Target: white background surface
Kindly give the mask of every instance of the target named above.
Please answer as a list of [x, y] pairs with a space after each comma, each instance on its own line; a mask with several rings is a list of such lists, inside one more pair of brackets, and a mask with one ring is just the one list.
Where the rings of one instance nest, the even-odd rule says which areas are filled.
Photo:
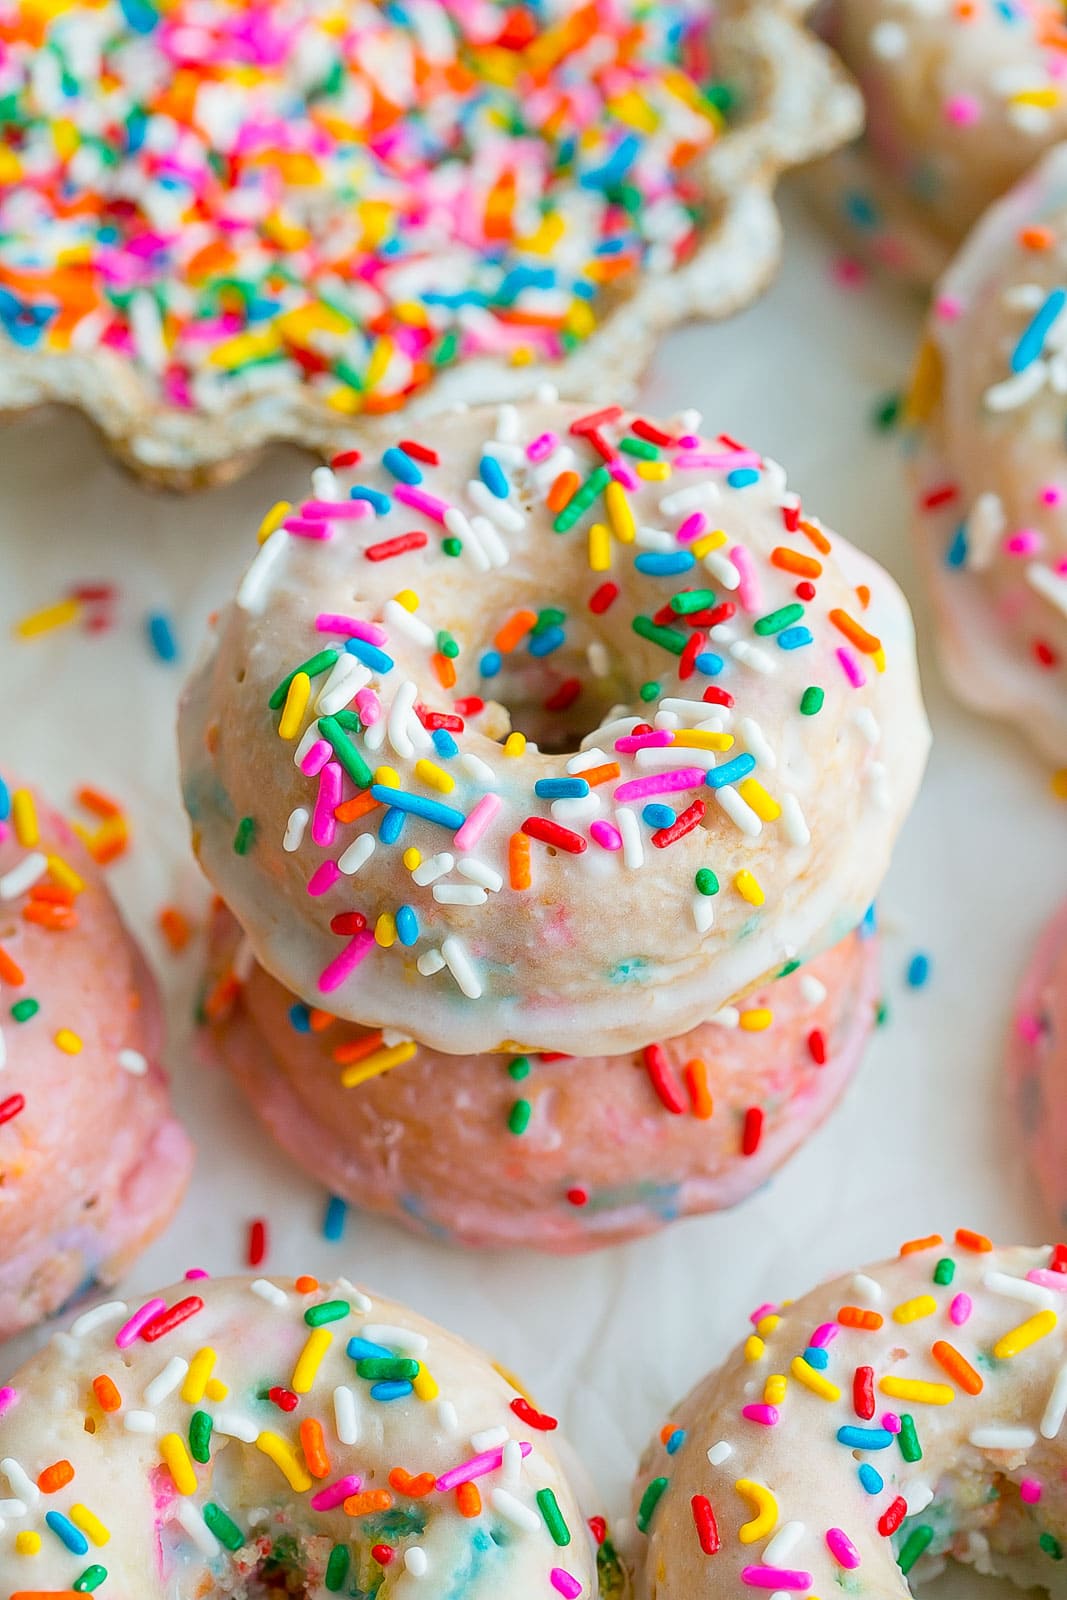
[[[1041, 1215], [1005, 1112], [999, 1069], [1014, 987], [1040, 924], [1063, 894], [1067, 810], [1050, 796], [1047, 771], [1012, 730], [972, 718], [947, 700], [930, 651], [931, 621], [911, 563], [897, 438], [876, 434], [869, 420], [876, 398], [902, 385], [919, 322], [918, 309], [887, 284], [843, 288], [833, 274], [833, 249], [791, 204], [784, 274], [763, 303], [724, 327], [688, 329], [664, 342], [642, 398], [650, 415], [696, 404], [709, 421], [782, 460], [809, 507], [892, 569], [916, 607], [935, 745], [926, 784], [882, 896], [884, 989], [891, 1013], [843, 1107], [771, 1186], [734, 1212], [686, 1222], [633, 1246], [575, 1260], [471, 1256], [441, 1249], [353, 1211], [341, 1244], [321, 1238], [324, 1193], [268, 1144], [228, 1081], [201, 1065], [190, 1028], [200, 951], [170, 956], [154, 927], [160, 906], [172, 901], [199, 916], [208, 898], [190, 854], [178, 793], [173, 728], [177, 691], [210, 609], [225, 600], [252, 551], [259, 516], [276, 498], [299, 495], [309, 464], [281, 449], [237, 485], [193, 498], [163, 497], [140, 488], [108, 460], [89, 428], [73, 415], [21, 419], [0, 433], [0, 766], [39, 780], [62, 807], [84, 781], [118, 795], [133, 819], [135, 846], [109, 878], [163, 981], [171, 1026], [168, 1056], [178, 1105], [200, 1149], [193, 1188], [175, 1224], [137, 1265], [128, 1292], [171, 1282], [193, 1263], [218, 1273], [243, 1267], [247, 1220], [265, 1216], [272, 1236], [267, 1271], [347, 1274], [400, 1298], [479, 1342], [523, 1375], [542, 1404], [560, 1414], [613, 1512], [622, 1504], [633, 1461], [669, 1405], [735, 1343], [754, 1304], [802, 1292], [822, 1277], [892, 1253], [903, 1238], [968, 1225], [1006, 1243], [1051, 1240], [1056, 1224]], [[31, 642], [13, 642], [9, 624], [81, 580], [113, 581], [121, 591], [116, 628], [97, 637], [72, 628]], [[168, 668], [145, 645], [144, 616], [157, 609], [172, 615], [184, 661]], [[933, 958], [927, 988], [907, 990], [903, 969], [919, 948]], [[0, 1351], [0, 1380], [33, 1343], [28, 1337]], [[950, 1592], [996, 1594], [994, 1586], [966, 1575]]]

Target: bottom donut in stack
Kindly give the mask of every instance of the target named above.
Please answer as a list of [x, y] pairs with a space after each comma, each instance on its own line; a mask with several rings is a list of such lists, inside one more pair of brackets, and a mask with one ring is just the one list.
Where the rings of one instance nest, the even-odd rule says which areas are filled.
[[471, 1247], [525, 1246], [572, 1253], [646, 1234], [676, 1217], [733, 1206], [762, 1184], [826, 1117], [858, 1066], [878, 1009], [877, 941], [866, 928], [749, 997], [718, 1020], [632, 1054], [593, 1057], [490, 1055], [455, 1057], [309, 1009], [247, 956], [236, 921], [220, 906], [212, 932], [213, 982], [206, 1007], [217, 1052], [279, 1144], [335, 1193], [362, 1207], [389, 1215], [424, 1234]]

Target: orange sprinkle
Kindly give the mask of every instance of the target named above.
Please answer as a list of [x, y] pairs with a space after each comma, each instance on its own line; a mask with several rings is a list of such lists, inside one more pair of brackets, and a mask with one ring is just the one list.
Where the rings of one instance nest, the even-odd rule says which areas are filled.
[[312, 1031], [317, 1033], [325, 1031], [336, 1019], [332, 1013], [318, 1008], [314, 1008], [309, 1011], [309, 1025]]
[[165, 906], [158, 915], [158, 924], [165, 941], [172, 952], [178, 954], [186, 948], [192, 936], [192, 930], [188, 919], [177, 907]]
[[843, 1326], [870, 1331], [876, 1331], [883, 1326], [884, 1318], [880, 1313], [864, 1308], [847, 1305], [840, 1308], [837, 1315], [838, 1323]]
[[821, 576], [823, 570], [822, 564], [813, 557], [809, 557], [785, 547], [776, 547], [772, 552], [770, 560], [772, 564], [780, 569], [803, 577], [814, 578]]
[[443, 688], [450, 689], [456, 685], [456, 672], [453, 660], [441, 652], [435, 652], [431, 658], [432, 664], [436, 677]]
[[579, 486], [580, 480], [579, 475], [571, 470], [565, 470], [557, 475], [546, 498], [547, 509], [557, 514], [563, 510], [573, 497]]
[[338, 1045], [332, 1053], [334, 1061], [339, 1064], [348, 1065], [358, 1061], [371, 1054], [382, 1045], [383, 1035], [380, 1030]]
[[865, 629], [841, 608], [834, 608], [829, 613], [829, 619], [850, 642], [864, 654], [875, 655], [882, 649], [881, 641]]
[[239, 993], [240, 986], [235, 975], [231, 972], [223, 975], [214, 988], [207, 996], [204, 1003], [204, 1013], [208, 1021], [214, 1023], [223, 1020], [229, 1012]]
[[67, 1459], [61, 1459], [41, 1471], [37, 1479], [37, 1486], [42, 1494], [50, 1495], [69, 1484], [73, 1479], [75, 1475], [73, 1467]]
[[129, 842], [129, 832], [126, 822], [120, 818], [107, 820], [92, 836], [81, 833], [89, 852], [98, 865], [107, 865], [125, 851]]
[[343, 1501], [343, 1509], [349, 1516], [358, 1517], [371, 1513], [389, 1509], [393, 1502], [393, 1496], [386, 1490], [370, 1490], [348, 1497]]
[[482, 1508], [480, 1492], [476, 1483], [468, 1482], [458, 1486], [456, 1490], [456, 1501], [459, 1512], [464, 1518], [474, 1518], [480, 1515]]
[[422, 1498], [432, 1492], [437, 1481], [432, 1473], [425, 1472], [413, 1477], [404, 1468], [395, 1467], [389, 1472], [388, 1480], [392, 1488], [411, 1498]]
[[1022, 247], [1032, 252], [1045, 252], [1052, 248], [1055, 241], [1055, 236], [1052, 229], [1044, 226], [1031, 225], [1020, 230], [1018, 238]]
[[122, 816], [122, 809], [116, 801], [100, 791], [92, 787], [87, 786], [77, 790], [77, 801], [85, 809], [103, 818], [115, 818]]
[[30, 889], [29, 898], [33, 901], [55, 905], [72, 906], [75, 898], [72, 890], [66, 885], [41, 883], [39, 882]]
[[51, 904], [43, 901], [31, 901], [22, 908], [22, 916], [25, 921], [55, 931], [70, 930], [78, 925], [78, 912], [72, 907]]
[[940, 1340], [933, 1344], [931, 1352], [934, 1358], [949, 1376], [968, 1394], [976, 1395], [982, 1392], [984, 1385], [983, 1379], [957, 1349], [946, 1341]]
[[899, 1254], [902, 1257], [942, 1245], [944, 1241], [941, 1235], [935, 1234], [927, 1237], [912, 1240], [904, 1243], [900, 1248]]
[[529, 837], [520, 831], [510, 835], [508, 855], [510, 888], [517, 890], [529, 889], [532, 881], [530, 867], [531, 850]]
[[105, 1412], [109, 1413], [117, 1411], [121, 1408], [122, 1400], [120, 1393], [111, 1378], [106, 1375], [101, 1375], [93, 1380], [93, 1390], [100, 1408]]
[[499, 651], [506, 654], [514, 650], [526, 634], [533, 628], [537, 621], [537, 614], [528, 609], [521, 609], [515, 613], [503, 624], [494, 637], [494, 644]]
[[869, 608], [871, 597], [870, 587], [865, 584], [856, 586], [856, 593], [860, 603], [861, 609], [865, 610]]
[[320, 1288], [319, 1281], [315, 1277], [308, 1275], [300, 1275], [295, 1280], [295, 1288], [298, 1293], [304, 1294], [316, 1292]]
[[337, 820], [343, 823], [349, 823], [354, 822], [380, 805], [379, 801], [371, 797], [370, 792], [362, 792], [334, 808], [334, 815]]
[[25, 982], [25, 974], [15, 961], [4, 949], [0, 946], [0, 979], [13, 986], [19, 986]]
[[308, 1418], [301, 1422], [299, 1432], [301, 1445], [309, 1473], [315, 1478], [322, 1479], [329, 1475], [331, 1466], [322, 1425], [317, 1419]]
[[592, 788], [621, 776], [621, 768], [617, 762], [611, 762], [583, 770], [578, 776], [585, 780]]
[[683, 1077], [690, 1100], [693, 1114], [699, 1120], [708, 1120], [713, 1114], [713, 1100], [707, 1080], [707, 1067], [703, 1058], [694, 1057], [683, 1067]]
[[972, 1230], [960, 1228], [955, 1231], [955, 1242], [959, 1247], [977, 1253], [987, 1253], [993, 1250], [992, 1241], [987, 1237]]
[[798, 525], [819, 552], [825, 555], [830, 553], [832, 547], [830, 541], [820, 529], [808, 521], [802, 518]]

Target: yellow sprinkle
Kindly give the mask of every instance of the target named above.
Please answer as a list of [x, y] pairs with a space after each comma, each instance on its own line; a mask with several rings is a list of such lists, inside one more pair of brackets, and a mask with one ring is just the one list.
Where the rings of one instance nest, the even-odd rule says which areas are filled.
[[942, 386], [942, 363], [938, 348], [932, 339], [926, 338], [920, 346], [905, 403], [903, 420], [910, 424], [922, 423], [929, 419], [940, 397]]
[[81, 603], [76, 599], [68, 599], [40, 609], [24, 617], [14, 625], [14, 635], [19, 638], [30, 638], [71, 624], [77, 620], [81, 613]]
[[238, 334], [224, 341], [208, 353], [208, 360], [211, 365], [228, 370], [242, 365], [249, 361], [273, 354], [278, 347], [279, 335], [275, 329], [263, 332], [246, 332]]
[[417, 610], [420, 602], [417, 594], [412, 589], [405, 589], [398, 592], [394, 597], [397, 603], [410, 612], [413, 613]]
[[450, 774], [435, 763], [425, 758], [421, 758], [415, 762], [415, 774], [426, 784], [442, 793], [450, 793], [455, 787], [455, 780]]
[[383, 336], [377, 340], [368, 362], [365, 379], [366, 388], [371, 391], [381, 382], [393, 357], [394, 345], [390, 338]]
[[741, 1029], [754, 1032], [762, 1031], [770, 1027], [774, 1019], [774, 1013], [770, 1008], [762, 1007], [760, 1008], [753, 1008], [740, 1012], [738, 1021]]
[[1067, 800], [1067, 768], [1061, 768], [1053, 772], [1050, 781], [1050, 788], [1055, 799], [1062, 801]]
[[764, 1388], [764, 1403], [778, 1406], [784, 1399], [787, 1391], [788, 1381], [785, 1375], [779, 1374], [773, 1374], [767, 1378]]
[[734, 745], [734, 735], [710, 730], [693, 729], [675, 732], [672, 748], [694, 748], [715, 751], [728, 751]]
[[519, 248], [524, 251], [539, 254], [548, 254], [554, 249], [565, 229], [564, 219], [557, 213], [553, 213], [543, 219], [536, 232], [519, 241]]
[[54, 1037], [54, 1042], [61, 1051], [70, 1055], [77, 1055], [83, 1050], [83, 1039], [71, 1030], [65, 1028], [58, 1030]]
[[877, 672], [881, 674], [885, 672], [887, 667], [887, 662], [884, 647], [879, 647], [869, 658], [873, 663]]
[[296, 1363], [291, 1382], [291, 1387], [296, 1394], [301, 1395], [309, 1393], [313, 1385], [322, 1361], [333, 1340], [333, 1335], [329, 1328], [319, 1327], [312, 1330]]
[[181, 1399], [188, 1404], [199, 1404], [204, 1397], [208, 1383], [217, 1359], [217, 1353], [212, 1347], [204, 1347], [193, 1357], [181, 1391]]
[[609, 522], [613, 533], [620, 543], [633, 543], [636, 535], [636, 526], [632, 510], [622, 485], [614, 480], [604, 490], [604, 500]]
[[391, 766], [383, 765], [376, 769], [374, 773], [374, 783], [395, 788], [400, 788], [400, 779], [398, 774]]
[[78, 873], [61, 857], [51, 854], [47, 858], [49, 873], [56, 883], [76, 894], [83, 892], [85, 883]]
[[421, 852], [417, 847], [411, 846], [404, 851], [402, 859], [406, 869], [412, 872], [421, 864], [422, 858]]
[[587, 338], [596, 328], [596, 318], [593, 308], [587, 300], [575, 299], [571, 303], [564, 320], [564, 328], [566, 332], [579, 338]]
[[12, 820], [18, 841], [24, 848], [32, 848], [39, 843], [39, 828], [34, 800], [31, 792], [23, 787], [13, 792], [11, 799]]
[[819, 1397], [827, 1401], [836, 1402], [841, 1396], [841, 1390], [801, 1356], [796, 1356], [791, 1365], [791, 1372], [796, 1379]]
[[327, 405], [333, 410], [350, 415], [356, 415], [363, 407], [363, 397], [360, 392], [349, 387], [340, 385], [326, 393], [325, 398]]
[[761, 906], [765, 899], [764, 893], [758, 881], [748, 869], [742, 869], [735, 875], [734, 885], [740, 895], [749, 903], [755, 906]]
[[412, 1381], [412, 1386], [417, 1397], [424, 1402], [433, 1401], [439, 1394], [439, 1386], [424, 1364], [420, 1363], [418, 1374]]
[[22, 176], [22, 164], [14, 152], [0, 147], [0, 184], [7, 185], [15, 183]]
[[937, 1310], [937, 1302], [931, 1295], [923, 1295], [902, 1303], [895, 1308], [892, 1313], [894, 1321], [903, 1324], [911, 1323], [934, 1314]]
[[88, 1508], [80, 1504], [74, 1504], [70, 1509], [68, 1514], [71, 1521], [98, 1547], [104, 1547], [109, 1541], [111, 1536], [110, 1531]]
[[[299, 1493], [306, 1493], [311, 1487], [312, 1481], [310, 1476], [302, 1465], [291, 1446], [281, 1437], [273, 1432], [265, 1430], [258, 1435], [256, 1442], [257, 1448], [278, 1466], [293, 1490]], [[313, 1331], [312, 1338], [321, 1333], [325, 1333], [330, 1337], [327, 1329], [317, 1329]]]
[[1018, 91], [1010, 97], [1011, 103], [1032, 106], [1047, 110], [1057, 107], [1060, 103], [1060, 94], [1055, 88], [1048, 87]]
[[688, 547], [695, 557], [699, 560], [709, 553], [722, 547], [727, 541], [727, 534], [721, 530], [714, 530], [694, 541]]
[[41, 1536], [34, 1531], [24, 1530], [16, 1535], [15, 1543], [16, 1553], [23, 1555], [37, 1555], [41, 1548]]
[[377, 919], [374, 932], [375, 942], [382, 948], [390, 948], [395, 944], [397, 936], [395, 918], [393, 914], [388, 912], [382, 912]]
[[744, 1346], [744, 1356], [747, 1362], [755, 1362], [761, 1359], [765, 1351], [765, 1345], [763, 1339], [754, 1334], [748, 1337]]
[[503, 747], [504, 756], [519, 757], [524, 753], [526, 746], [526, 738], [522, 733], [515, 731], [508, 735]]
[[411, 1060], [417, 1050], [415, 1041], [406, 1041], [393, 1046], [376, 1050], [358, 1062], [344, 1069], [341, 1075], [341, 1085], [346, 1088], [355, 1087], [367, 1080]]
[[301, 731], [303, 717], [310, 697], [311, 681], [307, 673], [298, 670], [290, 684], [278, 726], [278, 736], [284, 740], [294, 740]]
[[882, 1392], [891, 1397], [926, 1404], [941, 1406], [950, 1404], [955, 1396], [953, 1388], [949, 1385], [889, 1376], [885, 1376], [880, 1381], [879, 1386]]
[[640, 478], [647, 481], [666, 481], [672, 476], [672, 470], [670, 464], [664, 461], [640, 461], [636, 468], [636, 475]]
[[736, 1491], [751, 1504], [756, 1514], [753, 1519], [742, 1525], [738, 1531], [739, 1540], [746, 1544], [754, 1543], [770, 1535], [776, 1526], [778, 1518], [778, 1506], [774, 1495], [763, 1485], [749, 1479], [738, 1479], [735, 1484]]
[[528, 346], [517, 346], [510, 354], [510, 365], [518, 367], [533, 365], [535, 357], [533, 350]]
[[183, 1439], [177, 1433], [168, 1433], [161, 1438], [159, 1448], [163, 1459], [170, 1471], [178, 1491], [183, 1496], [194, 1495], [198, 1489], [197, 1480]]
[[767, 1316], [763, 1317], [757, 1325], [757, 1331], [762, 1337], [767, 1338], [775, 1330], [782, 1320], [780, 1316], [776, 1313], [769, 1313]]
[[282, 500], [275, 503], [260, 523], [257, 533], [257, 544], [263, 544], [279, 528], [292, 509], [291, 502]]
[[1058, 1316], [1053, 1310], [1042, 1310], [1003, 1336], [993, 1348], [994, 1357], [999, 1360], [1010, 1359], [1050, 1334], [1058, 1324]]
[[595, 572], [609, 571], [611, 564], [611, 547], [609, 529], [602, 523], [595, 523], [590, 526], [588, 536], [588, 559], [590, 568]]
[[763, 822], [774, 822], [781, 814], [781, 807], [759, 782], [754, 777], [748, 777], [737, 785], [738, 793]]
[[635, 90], [630, 89], [607, 100], [607, 108], [615, 117], [639, 131], [650, 134], [655, 132], [659, 126], [659, 120], [649, 101]]
[[220, 1402], [226, 1399], [229, 1393], [228, 1385], [213, 1376], [206, 1385], [206, 1397], [215, 1402]]

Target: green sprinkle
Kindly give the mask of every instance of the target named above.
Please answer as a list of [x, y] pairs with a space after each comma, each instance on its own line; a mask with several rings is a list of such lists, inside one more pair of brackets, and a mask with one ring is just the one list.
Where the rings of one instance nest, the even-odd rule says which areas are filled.
[[636, 1522], [639, 1531], [643, 1533], [647, 1531], [656, 1508], [670, 1481], [665, 1477], [658, 1477], [651, 1480], [643, 1493], [638, 1510]]
[[649, 617], [639, 613], [632, 620], [631, 626], [634, 632], [646, 639], [659, 645], [673, 654], [679, 656], [683, 653], [687, 642], [687, 637], [680, 630], [658, 625]]
[[437, 644], [439, 652], [450, 659], [455, 659], [460, 653], [459, 645], [452, 635], [446, 630], [439, 630], [437, 636]]
[[95, 1564], [88, 1567], [74, 1582], [72, 1586], [75, 1591], [82, 1592], [91, 1592], [98, 1588], [108, 1577], [108, 1570], [101, 1565]]
[[776, 634], [800, 620], [804, 614], [804, 607], [796, 602], [780, 608], [757, 619], [753, 625], [754, 631], [757, 635], [768, 636]]
[[933, 1281], [937, 1284], [943, 1286], [950, 1285], [953, 1281], [956, 1269], [956, 1263], [950, 1258], [942, 1258], [937, 1263], [933, 1276]]
[[240, 856], [247, 855], [253, 843], [255, 831], [255, 819], [250, 816], [245, 816], [240, 821], [236, 830], [233, 842], [234, 852]]
[[566, 532], [591, 505], [611, 481], [611, 474], [605, 466], [595, 470], [554, 520], [553, 529], [557, 532]]
[[10, 1014], [15, 1021], [21, 1023], [29, 1020], [36, 1015], [40, 1008], [39, 1002], [32, 998], [25, 998], [14, 1003], [10, 1009]]
[[511, 1133], [517, 1136], [523, 1135], [528, 1127], [532, 1113], [532, 1107], [530, 1101], [523, 1099], [519, 1099], [514, 1102], [510, 1110], [508, 1118], [508, 1126]]
[[905, 1461], [912, 1463], [921, 1460], [923, 1454], [919, 1441], [913, 1418], [908, 1414], [902, 1414], [901, 1419], [901, 1425], [898, 1442], [901, 1453]]
[[189, 1428], [190, 1453], [196, 1462], [206, 1465], [210, 1460], [210, 1447], [213, 1425], [212, 1417], [204, 1410], [196, 1410], [191, 1418]]
[[343, 359], [337, 359], [333, 365], [333, 371], [344, 383], [357, 392], [362, 392], [365, 386], [362, 376], [352, 364]]
[[444, 336], [432, 357], [432, 364], [436, 366], [443, 366], [451, 362], [455, 359], [459, 341], [458, 334], [454, 331], [450, 331]]
[[531, 1070], [531, 1065], [527, 1056], [516, 1056], [508, 1065], [507, 1071], [513, 1080], [520, 1081], [526, 1078]]
[[343, 708], [334, 713], [336, 721], [345, 731], [360, 733], [363, 728], [363, 723], [358, 713], [348, 708]]
[[639, 695], [642, 701], [647, 703], [653, 701], [659, 697], [661, 687], [658, 682], [651, 681], [647, 681], [640, 686]]
[[340, 653], [336, 648], [328, 647], [299, 665], [279, 683], [270, 698], [269, 705], [272, 710], [279, 710], [284, 704], [290, 687], [297, 674], [302, 672], [313, 678], [333, 667]]
[[209, 1502], [203, 1506], [204, 1521], [210, 1530], [228, 1550], [235, 1551], [241, 1548], [245, 1541], [240, 1529], [224, 1510], [217, 1504]]
[[900, 417], [902, 409], [902, 396], [898, 393], [893, 393], [879, 399], [873, 409], [872, 420], [875, 428], [881, 431], [888, 431], [895, 427]]
[[703, 609], [714, 604], [716, 597], [715, 592], [709, 589], [696, 589], [674, 595], [669, 602], [671, 610], [677, 615], [686, 615]]
[[800, 711], [803, 716], [815, 716], [822, 708], [825, 696], [824, 690], [817, 686], [809, 686], [803, 693], [800, 703]]
[[912, 1530], [897, 1556], [898, 1565], [903, 1574], [907, 1575], [932, 1542], [934, 1537], [934, 1529], [928, 1525], [920, 1525]]
[[876, 1026], [881, 1027], [885, 1025], [889, 1019], [890, 1014], [888, 1003], [881, 999], [876, 1005], [875, 1014], [875, 1020]]
[[341, 1320], [350, 1313], [351, 1307], [349, 1302], [342, 1300], [331, 1300], [309, 1307], [304, 1314], [305, 1323], [312, 1328]]
[[350, 1562], [350, 1555], [349, 1546], [339, 1544], [334, 1546], [328, 1559], [325, 1576], [325, 1587], [332, 1592], [339, 1592], [345, 1583], [348, 1573]]
[[542, 633], [553, 627], [561, 626], [566, 622], [567, 612], [557, 607], [545, 607], [539, 613], [536, 621], [531, 631], [532, 636]]
[[326, 741], [330, 744], [338, 761], [343, 769], [357, 786], [367, 789], [373, 781], [373, 772], [336, 717], [328, 716], [319, 719], [317, 724], [318, 730]]
[[621, 452], [645, 460], [659, 459], [659, 449], [652, 443], [633, 436], [627, 436], [620, 441], [618, 447]]
[[358, 1375], [365, 1380], [384, 1380], [388, 1381], [403, 1380], [412, 1380], [418, 1376], [420, 1363], [410, 1358], [388, 1356], [390, 1357], [368, 1357], [357, 1360], [356, 1367]]
[[695, 885], [698, 892], [706, 896], [711, 896], [719, 892], [720, 885], [717, 876], [713, 870], [702, 866], [695, 875]]
[[710, 105], [726, 116], [738, 103], [738, 93], [736, 88], [731, 84], [724, 82], [709, 84], [705, 91], [705, 98]]
[[788, 976], [799, 968], [802, 964], [799, 959], [795, 958], [786, 962], [776, 975], [780, 978]]
[[443, 553], [451, 557], [458, 557], [462, 552], [462, 542], [459, 538], [450, 535], [442, 541], [442, 547]]
[[555, 1544], [561, 1548], [571, 1543], [571, 1533], [558, 1504], [555, 1494], [549, 1487], [537, 1491], [536, 1498], [546, 1525]]
[[1063, 1560], [1063, 1550], [1059, 1541], [1051, 1533], [1044, 1532], [1039, 1537], [1039, 1547], [1055, 1561]]

